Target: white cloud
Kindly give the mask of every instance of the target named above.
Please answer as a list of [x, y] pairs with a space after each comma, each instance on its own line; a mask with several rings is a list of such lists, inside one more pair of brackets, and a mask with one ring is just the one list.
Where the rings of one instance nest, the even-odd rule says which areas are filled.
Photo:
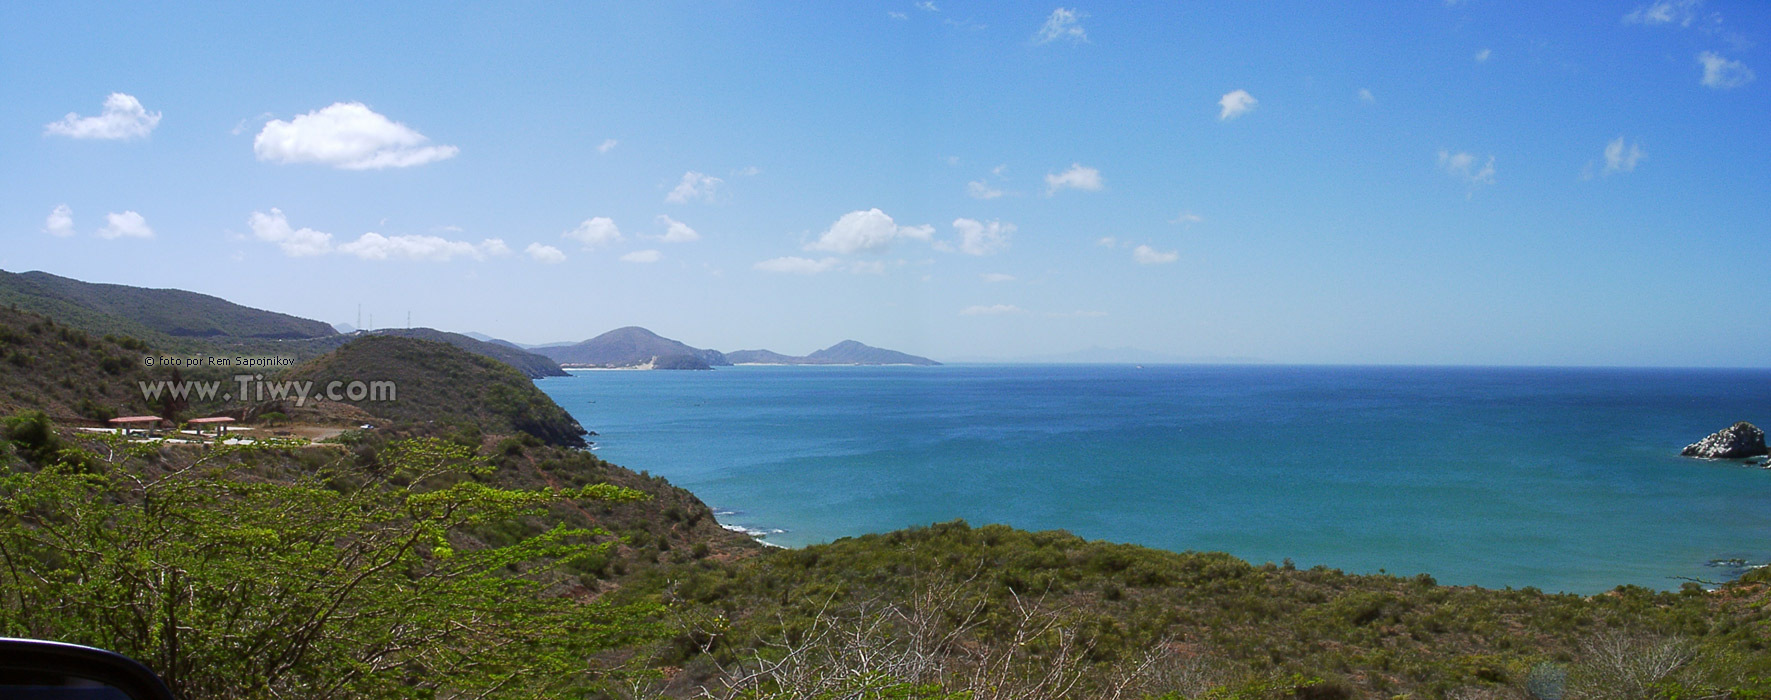
[[930, 226], [898, 226], [890, 216], [875, 208], [865, 211], [857, 210], [844, 215], [814, 242], [806, 245], [804, 249], [849, 254], [860, 252], [876, 252], [885, 250], [901, 237], [928, 241], [935, 230]]
[[1103, 189], [1103, 182], [1098, 169], [1083, 166], [1079, 163], [1074, 163], [1068, 169], [1061, 173], [1055, 174], [1048, 173], [1045, 177], [1047, 187], [1046, 196], [1051, 196], [1061, 189], [1069, 188], [1087, 191], [1097, 191]]
[[255, 237], [260, 240], [276, 244], [285, 255], [295, 257], [316, 256], [330, 252], [332, 235], [307, 228], [293, 229], [282, 211], [273, 207], [268, 214], [255, 211], [249, 216], [248, 225]]
[[1474, 60], [1478, 63], [1483, 63], [1489, 60], [1492, 55], [1492, 50], [1488, 48], [1483, 48], [1474, 55]]
[[968, 182], [967, 189], [967, 194], [975, 199], [988, 200], [1001, 197], [1004, 193], [1002, 190], [991, 187], [987, 181], [981, 179]]
[[512, 251], [502, 239], [493, 238], [483, 240], [479, 246], [479, 249], [482, 254], [492, 257], [500, 257], [510, 255]]
[[349, 170], [363, 170], [417, 166], [454, 157], [459, 151], [458, 147], [427, 145], [429, 138], [401, 123], [395, 122], [358, 102], [339, 103], [295, 117], [288, 122], [273, 119], [265, 124], [254, 140], [254, 151], [259, 160], [283, 164], [314, 163]]
[[1439, 166], [1444, 172], [1465, 182], [1472, 190], [1479, 185], [1493, 185], [1496, 180], [1495, 159], [1491, 154], [1480, 168], [1476, 166], [1477, 157], [1467, 152], [1452, 153], [1446, 150], [1439, 150], [1438, 155]]
[[532, 260], [546, 264], [556, 264], [567, 260], [564, 252], [557, 248], [539, 243], [531, 243], [524, 251]]
[[630, 252], [621, 256], [620, 260], [625, 262], [640, 263], [655, 263], [662, 259], [662, 253], [654, 249], [647, 249]]
[[890, 18], [897, 20], [908, 20], [909, 16], [903, 12], [895, 11], [888, 11], [887, 13]]
[[1204, 218], [1190, 211], [1182, 211], [1176, 218], [1169, 221], [1169, 223], [1186, 225], [1190, 225], [1203, 222]]
[[994, 220], [987, 222], [966, 218], [958, 218], [952, 224], [960, 236], [959, 250], [965, 254], [979, 256], [992, 254], [1007, 249], [1010, 244], [1009, 240], [1013, 232], [1017, 230], [1015, 225]]
[[67, 237], [75, 234], [71, 208], [65, 204], [60, 204], [54, 208], [46, 218], [43, 231], [57, 237]]
[[593, 249], [624, 240], [622, 235], [613, 221], [606, 217], [595, 217], [581, 222], [576, 228], [561, 234], [565, 238], [577, 241], [587, 250]]
[[1096, 245], [1100, 247], [1112, 248], [1118, 246], [1118, 241], [1115, 237], [1109, 236], [1107, 237], [1103, 237], [1097, 240]]
[[1245, 90], [1237, 89], [1222, 96], [1218, 102], [1221, 108], [1220, 115], [1220, 121], [1226, 121], [1240, 116], [1254, 109], [1258, 104], [1258, 100]]
[[684, 173], [679, 183], [666, 197], [665, 201], [671, 203], [686, 203], [696, 200], [711, 202], [715, 201], [718, 191], [724, 180], [694, 171]]
[[1077, 42], [1087, 42], [1088, 38], [1084, 29], [1079, 23], [1081, 19], [1087, 17], [1086, 13], [1073, 9], [1059, 7], [1054, 10], [1034, 36], [1034, 43], [1044, 44], [1061, 39]]
[[808, 275], [817, 274], [831, 270], [841, 265], [841, 260], [833, 257], [828, 257], [818, 260], [792, 256], [766, 260], [756, 263], [753, 267], [758, 270], [779, 273]]
[[735, 171], [734, 174], [738, 176], [751, 177], [759, 175], [763, 172], [759, 167], [752, 165]]
[[508, 254], [509, 249], [500, 239], [488, 239], [477, 245], [463, 241], [454, 241], [430, 235], [403, 235], [387, 236], [374, 232], [362, 234], [357, 240], [335, 246], [338, 252], [367, 260], [401, 259], [446, 262], [459, 257], [481, 260], [490, 255]]
[[939, 8], [931, 0], [921, 0], [914, 3], [916, 8], [929, 12], [939, 12]]
[[1172, 263], [1179, 259], [1178, 251], [1171, 251], [1165, 252], [1156, 250], [1148, 245], [1138, 245], [1133, 252], [1133, 258], [1137, 263], [1146, 265]]
[[1362, 88], [1356, 93], [1359, 100], [1365, 103], [1374, 103], [1376, 100], [1375, 96], [1369, 88]]
[[1025, 311], [1017, 306], [1002, 304], [994, 305], [978, 305], [970, 306], [960, 310], [959, 314], [967, 316], [992, 315], [1002, 315], [1023, 313]]
[[985, 273], [980, 276], [985, 282], [996, 283], [1010, 282], [1016, 280], [1015, 276], [1003, 273]]
[[99, 230], [97, 235], [104, 239], [131, 238], [152, 238], [155, 234], [140, 214], [134, 211], [127, 211], [120, 213], [108, 213], [106, 217], [107, 225]]
[[1650, 4], [1637, 8], [1623, 17], [1624, 22], [1648, 25], [1658, 25], [1674, 23], [1687, 27], [1691, 25], [1696, 18], [1696, 12], [1701, 0], [1659, 0]]
[[1702, 85], [1715, 89], [1730, 89], [1747, 84], [1755, 78], [1754, 72], [1739, 61], [1730, 60], [1714, 52], [1705, 51], [1697, 57], [1703, 68]]
[[598, 145], [596, 149], [600, 154], [605, 154], [611, 151], [618, 146], [620, 142], [616, 139], [611, 138], [605, 140]]
[[700, 240], [700, 235], [689, 226], [666, 215], [660, 215], [656, 217], [657, 223], [667, 228], [663, 235], [648, 237], [667, 243], [677, 243], [692, 242]]
[[1618, 172], [1632, 172], [1640, 160], [1646, 158], [1646, 153], [1640, 148], [1639, 144], [1630, 144], [1626, 150], [1624, 138], [1620, 136], [1607, 144], [1604, 153], [1606, 164], [1603, 172], [1607, 175]]
[[137, 98], [123, 93], [111, 93], [105, 101], [101, 115], [92, 117], [82, 117], [75, 113], [69, 113], [62, 120], [45, 125], [45, 133], [80, 139], [123, 140], [146, 136], [155, 129], [163, 115], [159, 112], [147, 112]]

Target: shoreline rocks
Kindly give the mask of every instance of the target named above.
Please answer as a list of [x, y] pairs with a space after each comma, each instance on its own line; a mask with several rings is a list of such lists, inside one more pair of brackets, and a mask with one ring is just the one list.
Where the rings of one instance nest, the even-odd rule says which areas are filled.
[[1767, 455], [1767, 448], [1764, 431], [1747, 422], [1739, 422], [1730, 427], [1712, 434], [1698, 442], [1685, 447], [1680, 454], [1684, 456], [1708, 459], [1736, 459]]

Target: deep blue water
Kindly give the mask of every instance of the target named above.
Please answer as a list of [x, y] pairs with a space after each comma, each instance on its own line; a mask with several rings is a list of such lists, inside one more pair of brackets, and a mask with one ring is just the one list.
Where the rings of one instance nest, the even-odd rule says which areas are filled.
[[599, 456], [630, 468], [651, 471], [695, 492], [731, 524], [768, 532], [771, 543], [794, 546], [960, 518], [1176, 550], [1222, 550], [1256, 563], [1285, 559], [1357, 572], [1432, 573], [1440, 582], [1594, 593], [1624, 583], [1677, 589], [1681, 576], [1716, 580], [1737, 573], [1710, 561], [1741, 557], [1756, 565], [1771, 559], [1771, 470], [1677, 457], [1680, 447], [1741, 419], [1771, 424], [1771, 370], [1697, 370], [1230, 366], [1088, 366], [962, 365], [939, 367], [734, 367], [709, 372], [601, 371], [537, 382], [597, 436]]

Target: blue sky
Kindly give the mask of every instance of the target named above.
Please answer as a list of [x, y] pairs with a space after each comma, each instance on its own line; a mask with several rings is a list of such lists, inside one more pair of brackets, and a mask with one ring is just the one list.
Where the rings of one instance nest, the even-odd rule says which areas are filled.
[[184, 288], [325, 321], [355, 323], [359, 304], [378, 326], [414, 324], [536, 342], [574, 340], [633, 323], [701, 347], [805, 353], [846, 338], [942, 358], [1007, 358], [1129, 346], [1182, 358], [1235, 357], [1314, 363], [1770, 366], [1771, 254], [1771, 4], [1706, 0], [1564, 4], [1431, 0], [1340, 8], [1321, 3], [1017, 4], [894, 1], [819, 5], [732, 2], [396, 6], [366, 11], [354, 5], [118, 7], [83, 3], [5, 4], [0, 18], [0, 267], [134, 285]]

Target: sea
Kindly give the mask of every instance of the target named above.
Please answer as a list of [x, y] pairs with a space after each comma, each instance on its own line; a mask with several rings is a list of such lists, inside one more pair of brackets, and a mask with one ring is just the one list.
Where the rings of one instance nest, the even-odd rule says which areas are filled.
[[1625, 584], [1671, 590], [1688, 581], [1721, 582], [1771, 560], [1771, 470], [1740, 462], [1680, 458], [1680, 448], [1739, 420], [1771, 426], [1771, 370], [1177, 365], [975, 365], [929, 367], [743, 366], [704, 371], [584, 371], [536, 383], [591, 431], [600, 458], [662, 477], [699, 495], [726, 525], [786, 548], [958, 519], [1180, 551], [1224, 551], [1256, 564], [1289, 560], [1299, 567], [1324, 566], [1353, 573], [1429, 574], [1441, 583], [1594, 594]]

